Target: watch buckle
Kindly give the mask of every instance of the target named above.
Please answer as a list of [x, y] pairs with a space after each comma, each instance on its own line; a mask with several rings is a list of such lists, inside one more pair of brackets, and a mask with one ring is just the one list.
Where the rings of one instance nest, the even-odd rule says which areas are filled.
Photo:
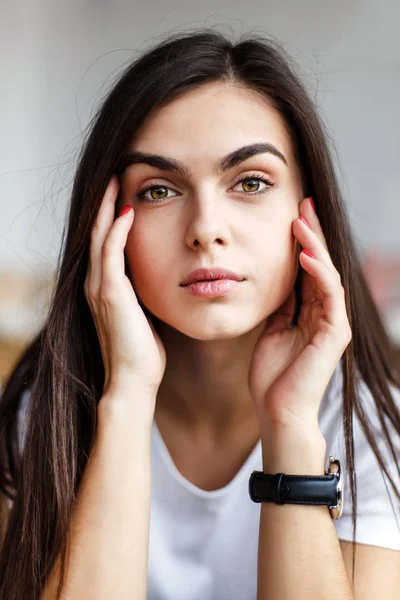
[[339, 459], [335, 459], [333, 456], [329, 456], [329, 466], [324, 473], [327, 475], [334, 474], [337, 478], [337, 504], [329, 507], [332, 519], [339, 519], [342, 514], [343, 510], [343, 504], [342, 481], [342, 471], [340, 461]]

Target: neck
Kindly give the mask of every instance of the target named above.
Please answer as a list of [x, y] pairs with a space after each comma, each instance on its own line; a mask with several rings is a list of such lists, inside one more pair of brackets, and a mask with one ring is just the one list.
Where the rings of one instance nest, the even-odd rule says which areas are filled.
[[247, 431], [258, 427], [258, 420], [253, 401], [248, 390], [248, 372], [254, 347], [265, 324], [261, 323], [253, 330], [233, 339], [210, 341], [197, 340], [184, 335], [161, 321], [156, 328], [166, 348], [167, 362], [165, 374], [158, 390], [155, 415], [165, 418], [197, 436], [221, 440], [227, 439], [241, 431]]

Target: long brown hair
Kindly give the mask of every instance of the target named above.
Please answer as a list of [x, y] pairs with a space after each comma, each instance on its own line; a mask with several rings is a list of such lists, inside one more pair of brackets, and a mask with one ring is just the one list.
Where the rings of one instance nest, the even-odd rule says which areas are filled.
[[[357, 370], [371, 391], [385, 438], [397, 465], [397, 460], [387, 425], [388, 419], [400, 435], [400, 415], [388, 383], [400, 387], [395, 352], [364, 278], [351, 236], [347, 212], [335, 174], [329, 146], [331, 139], [289, 56], [279, 43], [254, 34], [244, 36], [236, 43], [217, 31], [206, 28], [168, 36], [129, 65], [112, 87], [89, 125], [74, 178], [68, 217], [56, 270], [56, 281], [44, 327], [26, 350], [5, 385], [0, 404], [0, 492], [13, 503], [4, 503], [2, 515], [2, 543], [0, 558], [0, 597], [6, 600], [38, 598], [57, 555], [62, 552], [61, 577], [65, 571], [66, 535], [77, 491], [95, 437], [97, 404], [102, 395], [104, 371], [98, 337], [83, 288], [87, 267], [91, 230], [109, 179], [121, 169], [124, 155], [137, 130], [152, 110], [205, 83], [217, 81], [243, 86], [263, 96], [279, 111], [288, 128], [303, 177], [304, 195], [313, 197], [333, 262], [340, 273], [344, 289], [352, 339], [341, 359], [343, 374], [343, 419], [346, 444], [346, 461], [350, 473], [353, 504], [353, 550], [356, 530], [356, 484], [353, 451], [353, 410], [358, 415], [368, 441], [399, 499], [400, 494], [389, 474], [357, 392]], [[18, 445], [18, 413], [24, 391], [29, 390], [31, 395], [24, 449]], [[353, 552], [353, 582], [355, 558]]]

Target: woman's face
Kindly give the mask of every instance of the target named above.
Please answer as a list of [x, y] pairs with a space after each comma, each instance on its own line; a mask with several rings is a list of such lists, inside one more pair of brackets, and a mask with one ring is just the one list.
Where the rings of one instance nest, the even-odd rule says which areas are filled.
[[[207, 84], [178, 98], [149, 116], [138, 132], [129, 150], [162, 156], [182, 164], [186, 174], [176, 172], [142, 163], [131, 164], [122, 175], [119, 207], [129, 203], [134, 208], [135, 218], [128, 236], [125, 252], [133, 286], [139, 300], [152, 314], [185, 335], [198, 340], [209, 340], [236, 337], [254, 329], [283, 303], [292, 290], [297, 275], [299, 246], [292, 232], [292, 221], [299, 215], [298, 205], [302, 198], [300, 171], [294, 159], [291, 143], [282, 118], [266, 101], [246, 89], [218, 82]], [[226, 295], [206, 298], [191, 295], [179, 284], [194, 270], [203, 267], [222, 267], [233, 271], [245, 279]], [[276, 155], [263, 151], [219, 171], [215, 166], [225, 157], [242, 147], [254, 144], [271, 144], [284, 156], [287, 163]], [[152, 185], [157, 185], [155, 189], [146, 191], [140, 200], [136, 196]], [[258, 181], [256, 177], [263, 177], [268, 183]]]

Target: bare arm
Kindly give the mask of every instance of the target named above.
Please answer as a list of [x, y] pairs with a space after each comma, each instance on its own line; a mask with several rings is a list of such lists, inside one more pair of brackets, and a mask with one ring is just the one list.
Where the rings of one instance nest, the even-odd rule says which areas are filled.
[[[144, 313], [138, 301], [131, 282], [124, 271], [124, 247], [135, 215], [132, 209], [114, 220], [119, 185], [118, 178], [113, 174], [102, 200], [91, 234], [88, 270], [84, 285], [84, 292], [94, 319], [101, 349], [105, 373], [103, 395], [98, 406], [98, 421], [95, 442], [80, 484], [68, 534], [68, 552], [65, 581], [60, 600], [146, 600], [151, 492], [151, 432], [158, 388], [165, 372], [166, 354], [163, 344], [151, 321]], [[56, 596], [60, 561], [56, 560], [40, 600], [58, 600]]]
[[[307, 505], [263, 503], [261, 507], [259, 539], [258, 568], [258, 591], [257, 600], [285, 600], [290, 597], [299, 600], [317, 599], [322, 600], [355, 600], [352, 591], [345, 567], [338, 538], [328, 507], [321, 505]], [[271, 430], [265, 438], [263, 446], [263, 472], [268, 473], [284, 473], [296, 475], [325, 475], [325, 464], [326, 442], [318, 427], [313, 431], [311, 425], [307, 430], [303, 427], [297, 431], [288, 428], [280, 432]]]
[[[142, 415], [137, 409], [138, 403], [144, 407], [152, 405], [148, 397], [135, 398], [135, 407], [130, 408], [125, 400], [118, 406], [114, 403], [103, 403], [103, 396], [98, 407], [98, 425], [93, 448], [81, 480], [70, 528], [65, 580], [60, 599], [65, 600], [146, 600], [147, 589], [148, 555], [151, 488], [151, 443], [152, 411], [144, 410]], [[41, 600], [55, 600], [60, 566], [58, 557], [42, 594]]]

